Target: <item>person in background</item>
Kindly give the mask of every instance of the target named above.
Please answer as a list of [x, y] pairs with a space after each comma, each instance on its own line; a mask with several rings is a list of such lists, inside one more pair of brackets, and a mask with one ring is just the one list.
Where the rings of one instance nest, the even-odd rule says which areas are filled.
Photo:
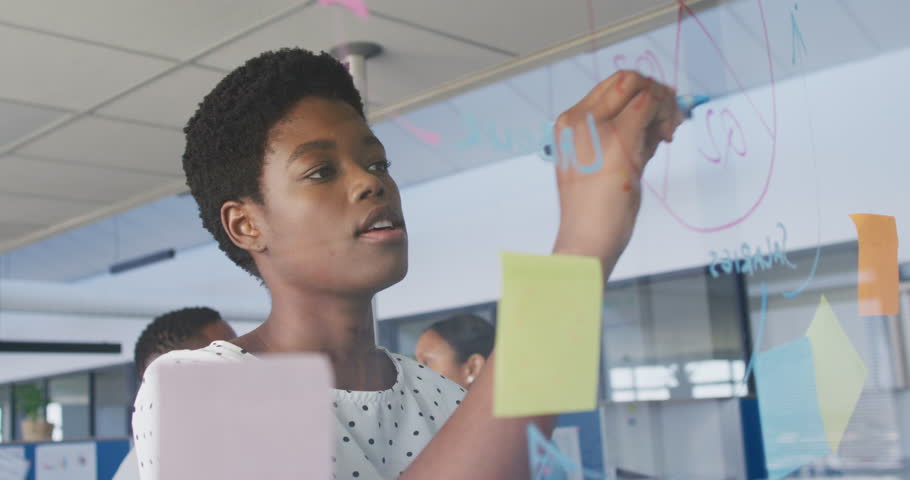
[[174, 350], [192, 350], [204, 347], [217, 340], [228, 340], [237, 337], [236, 333], [228, 323], [222, 319], [220, 313], [208, 307], [190, 307], [166, 313], [154, 319], [139, 336], [134, 351], [134, 361], [138, 376], [141, 380], [148, 365], [162, 355]]
[[495, 336], [494, 327], [484, 319], [474, 314], [458, 314], [437, 322], [424, 331], [418, 339], [415, 354], [417, 361], [447, 377], [465, 388], [469, 388], [480, 372], [493, 349]]
[[[155, 318], [138, 337], [134, 350], [134, 361], [138, 379], [142, 379], [148, 365], [159, 356], [174, 350], [190, 350], [204, 347], [215, 341], [234, 339], [237, 335], [233, 329], [221, 316], [217, 311], [207, 307], [190, 307], [166, 313]], [[134, 448], [129, 451], [112, 480], [136, 480], [140, 478]]]

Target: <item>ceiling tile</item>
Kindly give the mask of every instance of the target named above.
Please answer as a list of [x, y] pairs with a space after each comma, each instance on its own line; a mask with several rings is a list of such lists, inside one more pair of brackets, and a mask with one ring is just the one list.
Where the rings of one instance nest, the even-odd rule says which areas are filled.
[[660, 3], [656, 0], [617, 0], [593, 2], [593, 15], [589, 15], [588, 0], [534, 0], [499, 2], [484, 0], [464, 0], [456, 2], [439, 0], [418, 1], [408, 0], [385, 0], [375, 6], [375, 10], [382, 14], [422, 25], [428, 28], [464, 38], [523, 56], [548, 48], [590, 32], [592, 27], [596, 29], [615, 24], [656, 7]]
[[152, 127], [88, 116], [78, 120], [24, 147], [20, 153], [52, 159], [77, 162], [174, 176], [178, 177], [182, 176], [181, 156], [183, 152], [184, 142], [182, 133], [178, 130]]
[[298, 46], [316, 51], [329, 50], [335, 45], [352, 40], [367, 40], [379, 43], [385, 50], [380, 56], [370, 60], [367, 68], [368, 96], [373, 102], [394, 103], [453, 80], [494, 66], [511, 58], [507, 56], [410, 26], [376, 17], [363, 21], [338, 8], [309, 8], [283, 19], [268, 28], [240, 39], [200, 59], [198, 63], [226, 69], [232, 69], [264, 51], [285, 47]]
[[85, 109], [173, 65], [169, 62], [97, 46], [80, 43], [0, 25], [0, 57], [3, 61], [3, 80], [0, 84], [0, 97], [69, 109]]
[[139, 89], [99, 110], [100, 114], [170, 126], [178, 128], [183, 128], [203, 98], [217, 83], [224, 76], [220, 72], [194, 66], [187, 66], [173, 72]]
[[46, 125], [61, 117], [63, 112], [8, 102], [0, 101], [0, 147], [9, 144]]
[[147, 2], [108, 0], [82, 0], [74, 2], [55, 2], [52, 7], [47, 3], [28, 0], [5, 0], [0, 11], [0, 20], [74, 37], [180, 59], [197, 53], [257, 22], [273, 16], [290, 7], [306, 3], [300, 0], [196, 0], [189, 2], [174, 0]]
[[865, 34], [870, 36], [880, 49], [885, 51], [906, 46], [908, 38], [906, 27], [906, 19], [910, 17], [910, 3], [905, 0], [877, 0], [873, 2], [866, 0], [838, 0], [839, 4]]
[[25, 222], [0, 221], [0, 242], [10, 241], [28, 234], [44, 227]]
[[56, 282], [65, 281], [108, 268], [113, 263], [116, 256], [115, 233], [110, 227], [109, 219], [70, 230], [16, 249], [7, 253], [9, 277], [21, 280], [44, 281]]
[[127, 198], [139, 192], [159, 188], [174, 181], [174, 177], [155, 174], [143, 174], [89, 165], [59, 162], [54, 162], [10, 156], [0, 158], [0, 192], [13, 193], [39, 194], [54, 198], [104, 202], [113, 202]]
[[143, 206], [115, 217], [119, 231], [119, 248], [120, 260], [133, 258], [170, 248], [179, 250], [214, 241], [212, 235], [203, 227], [195, 201], [191, 196], [171, 196]]
[[4, 205], [0, 212], [0, 222], [10, 222], [24, 224], [49, 225], [89, 213], [101, 205], [94, 203], [52, 199], [26, 195], [0, 193], [0, 205]]
[[69, 281], [86, 277], [105, 271], [114, 263], [170, 248], [182, 250], [213, 242], [212, 237], [201, 225], [195, 201], [189, 195], [176, 195], [143, 205], [108, 218], [84, 225], [18, 248], [5, 254], [8, 277], [24, 280], [53, 281]]

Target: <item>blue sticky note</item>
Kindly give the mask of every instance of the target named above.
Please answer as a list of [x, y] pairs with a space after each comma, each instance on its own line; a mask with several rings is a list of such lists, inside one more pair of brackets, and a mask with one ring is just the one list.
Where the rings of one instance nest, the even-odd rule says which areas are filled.
[[577, 471], [579, 467], [559, 451], [555, 444], [546, 438], [534, 424], [530, 423], [527, 426], [527, 434], [529, 454], [529, 461], [532, 480], [564, 480], [568, 473]]
[[831, 452], [818, 401], [811, 344], [806, 337], [759, 354], [754, 366], [762, 431], [769, 479], [782, 478], [810, 462]]

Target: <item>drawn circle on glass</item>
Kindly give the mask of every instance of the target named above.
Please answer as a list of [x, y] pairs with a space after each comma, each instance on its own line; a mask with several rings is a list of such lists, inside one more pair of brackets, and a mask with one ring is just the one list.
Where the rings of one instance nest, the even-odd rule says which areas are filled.
[[[748, 91], [713, 36], [696, 14], [681, 0], [676, 0], [680, 3], [676, 31], [676, 45], [671, 79], [664, 78], [664, 71], [654, 53], [648, 50], [634, 60], [634, 68], [675, 87], [679, 87], [680, 41], [684, 18], [690, 20], [697, 31], [701, 32], [712, 53], [718, 56], [728, 78], [732, 79], [744, 101], [737, 107], [722, 107], [715, 111], [707, 109], [704, 147], [684, 153], [676, 142], [662, 146], [661, 158], [652, 159], [649, 170], [657, 170], [656, 175], [646, 175], [642, 183], [654, 196], [662, 207], [682, 226], [689, 230], [701, 233], [719, 232], [739, 225], [754, 213], [766, 197], [773, 174], [777, 148], [777, 112], [775, 79], [767, 25], [762, 0], [756, 0], [762, 30], [763, 50], [767, 57], [769, 97], [765, 102], [758, 101], [759, 95]], [[700, 162], [699, 168], [725, 168], [729, 177], [734, 179], [738, 161], [751, 162], [750, 168], [761, 168], [751, 185], [737, 184], [735, 192], [738, 199], [735, 210], [706, 219], [696, 211], [689, 210], [673, 202], [674, 184], [678, 187], [691, 177], [671, 181], [671, 167], [680, 168], [672, 163], [688, 155], [695, 162]], [[759, 127], [752, 130], [764, 134], [746, 139], [741, 123]], [[617, 68], [622, 68], [627, 59], [623, 54], [613, 58]], [[770, 109], [770, 120], [760, 109], [760, 105]], [[745, 146], [751, 147], [748, 154]]]

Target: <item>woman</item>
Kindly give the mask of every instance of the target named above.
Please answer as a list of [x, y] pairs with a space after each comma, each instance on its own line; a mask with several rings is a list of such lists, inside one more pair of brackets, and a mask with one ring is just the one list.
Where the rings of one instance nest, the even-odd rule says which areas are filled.
[[[161, 365], [190, 357], [198, 361], [244, 361], [259, 354], [289, 352], [320, 352], [329, 359], [335, 375], [334, 406], [337, 421], [335, 467], [336, 478], [475, 479], [528, 478], [526, 427], [532, 421], [547, 435], [555, 423], [555, 416], [502, 419], [492, 417], [492, 369], [489, 365], [475, 381], [461, 408], [463, 389], [406, 358], [390, 354], [374, 344], [372, 301], [374, 294], [402, 280], [407, 270], [407, 238], [398, 189], [390, 175], [384, 148], [367, 125], [361, 99], [346, 68], [333, 57], [296, 48], [264, 53], [231, 72], [204, 99], [185, 129], [187, 143], [183, 163], [188, 185], [200, 208], [200, 218], [230, 259], [263, 282], [271, 293], [271, 313], [260, 327], [229, 342], [216, 342], [201, 350], [163, 355], [148, 368], [146, 380], [157, 374]], [[630, 237], [640, 202], [640, 172], [661, 140], [669, 141], [681, 118], [672, 91], [631, 72], [611, 76], [556, 120], [557, 132], [573, 130], [576, 162], [603, 165], [596, 173], [583, 175], [570, 168], [556, 171], [562, 215], [554, 252], [599, 258], [607, 278]], [[133, 425], [142, 478], [155, 478], [158, 461], [150, 412], [156, 381], [146, 381], [137, 396]], [[597, 149], [592, 145], [588, 122], [599, 130]]]
[[415, 355], [418, 362], [438, 372], [467, 389], [476, 379], [493, 349], [495, 332], [491, 324], [477, 315], [469, 314], [459, 314], [435, 323], [421, 334], [416, 345]]

